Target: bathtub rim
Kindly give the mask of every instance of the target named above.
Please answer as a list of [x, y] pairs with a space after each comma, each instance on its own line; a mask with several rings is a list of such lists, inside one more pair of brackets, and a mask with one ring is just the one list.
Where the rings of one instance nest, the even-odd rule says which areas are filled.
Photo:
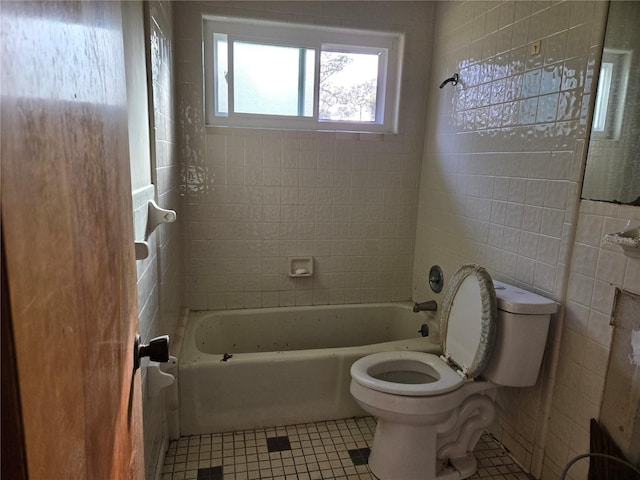
[[[398, 344], [409, 342], [426, 342], [439, 347], [438, 325], [437, 320], [428, 312], [412, 312], [413, 302], [386, 302], [351, 304], [290, 306], [282, 307], [267, 307], [247, 309], [189, 311], [182, 340], [181, 356], [178, 358], [179, 368], [188, 368], [210, 361], [219, 362], [225, 352], [207, 353], [198, 349], [195, 338], [199, 323], [203, 322], [209, 317], [218, 314], [237, 316], [260, 313], [272, 313], [277, 310], [284, 310], [290, 312], [299, 312], [323, 310], [344, 309], [379, 308], [383, 306], [399, 308], [414, 315], [423, 323], [428, 323], [431, 334], [427, 337], [421, 337], [416, 329], [416, 336], [400, 340], [353, 346], [296, 350], [279, 350], [258, 352], [233, 353], [230, 362], [233, 358], [251, 361], [270, 356], [287, 356], [287, 358], [308, 358], [313, 355], [334, 353], [345, 352], [351, 349], [362, 349], [369, 350], [373, 353], [383, 350], [396, 350]], [[385, 344], [389, 348], [384, 348]]]

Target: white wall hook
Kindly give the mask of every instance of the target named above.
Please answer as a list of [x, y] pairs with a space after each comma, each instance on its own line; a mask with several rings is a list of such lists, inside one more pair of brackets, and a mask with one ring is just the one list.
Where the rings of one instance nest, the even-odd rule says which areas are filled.
[[175, 382], [175, 377], [168, 373], [163, 372], [160, 368], [160, 363], [151, 361], [147, 368], [147, 383], [149, 396], [154, 397], [159, 396], [160, 390], [171, 385]]
[[171, 223], [175, 221], [177, 217], [176, 211], [168, 209], [164, 209], [158, 206], [154, 200], [149, 200], [148, 205], [147, 235], [151, 234], [157, 227], [159, 225], [165, 223]]
[[136, 241], [134, 242], [135, 250], [135, 256], [136, 260], [142, 260], [148, 258], [149, 254], [149, 246], [147, 242], [145, 241]]

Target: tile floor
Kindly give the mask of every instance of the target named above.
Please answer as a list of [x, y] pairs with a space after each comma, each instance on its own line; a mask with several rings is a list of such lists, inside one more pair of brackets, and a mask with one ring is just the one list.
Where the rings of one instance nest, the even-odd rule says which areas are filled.
[[[375, 419], [371, 417], [356, 418], [269, 428], [256, 430], [184, 437], [171, 442], [165, 459], [162, 480], [251, 480], [255, 479], [284, 480], [375, 480], [367, 465], [370, 447], [375, 429]], [[476, 448], [479, 469], [471, 479], [499, 480], [525, 480], [529, 478], [513, 461], [509, 455], [488, 435], [483, 435]]]

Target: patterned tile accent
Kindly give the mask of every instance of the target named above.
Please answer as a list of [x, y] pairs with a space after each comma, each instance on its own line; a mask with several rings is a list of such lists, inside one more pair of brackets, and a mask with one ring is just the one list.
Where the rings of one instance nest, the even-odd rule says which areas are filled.
[[370, 448], [361, 448], [357, 449], [353, 449], [348, 451], [352, 461], [354, 465], [363, 465], [368, 464], [368, 460], [370, 453]]
[[198, 469], [197, 474], [197, 480], [223, 480], [223, 470], [222, 466], [215, 466], [217, 467], [203, 468]]
[[[162, 480], [257, 480], [376, 480], [367, 464], [376, 424], [372, 416], [244, 431], [184, 437], [170, 443], [165, 459]], [[505, 450], [488, 435], [484, 435], [476, 448], [479, 469], [470, 479], [497, 480], [528, 480], [528, 476], [520, 470]], [[280, 450], [270, 448], [271, 444]]]
[[267, 446], [269, 453], [276, 452], [287, 451], [291, 449], [290, 441], [288, 436], [280, 436], [276, 437], [271, 437], [267, 438]]

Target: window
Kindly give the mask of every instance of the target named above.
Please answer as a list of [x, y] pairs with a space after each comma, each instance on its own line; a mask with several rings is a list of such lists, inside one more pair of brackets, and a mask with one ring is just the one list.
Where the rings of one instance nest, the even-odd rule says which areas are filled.
[[592, 128], [592, 136], [596, 139], [618, 140], [620, 137], [624, 116], [624, 110], [630, 63], [630, 52], [604, 48], [598, 82]]
[[403, 34], [367, 31], [221, 17], [204, 17], [204, 67], [206, 124], [245, 127], [341, 131], [397, 132], [397, 125]]

